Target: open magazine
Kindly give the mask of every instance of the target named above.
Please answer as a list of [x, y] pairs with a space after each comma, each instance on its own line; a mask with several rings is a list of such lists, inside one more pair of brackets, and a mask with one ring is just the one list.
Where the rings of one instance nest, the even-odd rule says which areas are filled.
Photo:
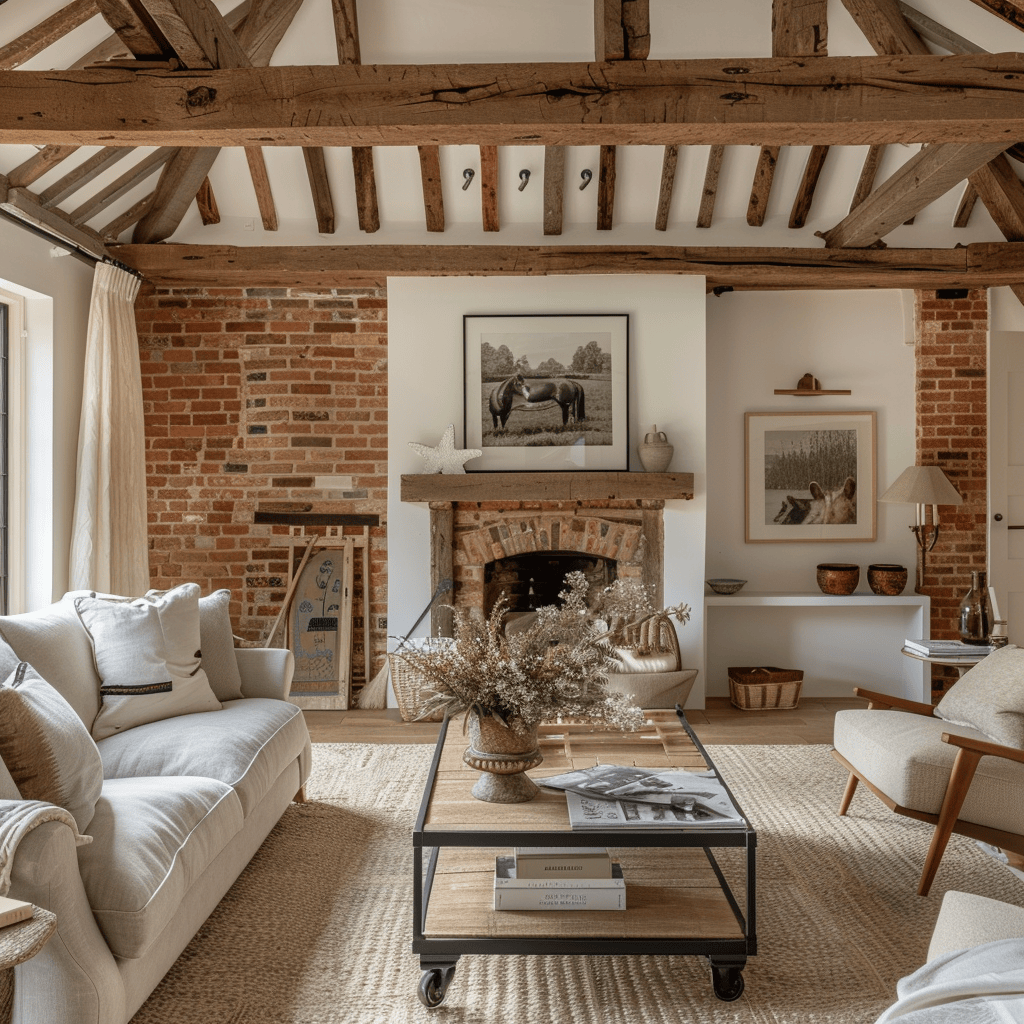
[[628, 766], [601, 765], [538, 780], [539, 784], [566, 792], [571, 827], [575, 829], [618, 827], [713, 828], [745, 827], [745, 821], [714, 772], [656, 771]]

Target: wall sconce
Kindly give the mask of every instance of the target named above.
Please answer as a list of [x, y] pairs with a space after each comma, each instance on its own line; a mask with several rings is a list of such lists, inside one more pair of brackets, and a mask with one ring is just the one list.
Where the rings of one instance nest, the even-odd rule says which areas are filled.
[[461, 189], [465, 191], [468, 189], [474, 177], [475, 173], [472, 168], [467, 168], [463, 171], [464, 183]]
[[591, 181], [593, 177], [593, 172], [589, 169], [583, 169], [581, 173], [582, 182], [579, 187], [580, 190], [584, 190]]
[[518, 191], [522, 192], [526, 187], [530, 179], [531, 172], [528, 169], [524, 169], [519, 172], [520, 183], [518, 187]]
[[[938, 505], [963, 505], [963, 499], [940, 467], [934, 466], [919, 466], [915, 465], [907, 468], [879, 498], [879, 502], [916, 504], [916, 524], [910, 527], [918, 543], [917, 592], [923, 586], [925, 555], [934, 548], [939, 534]], [[927, 521], [926, 508], [931, 505], [931, 523]]]

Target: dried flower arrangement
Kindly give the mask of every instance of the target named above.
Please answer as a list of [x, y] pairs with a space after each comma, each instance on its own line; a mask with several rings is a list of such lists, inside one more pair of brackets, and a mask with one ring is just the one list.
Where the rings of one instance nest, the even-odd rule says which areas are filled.
[[[606, 690], [607, 674], [616, 670], [615, 646], [631, 646], [627, 627], [652, 615], [652, 607], [639, 582], [620, 580], [588, 601], [588, 579], [582, 572], [570, 572], [565, 578], [566, 589], [558, 595], [563, 603], [539, 608], [531, 625], [506, 635], [504, 624], [508, 603], [504, 597], [496, 603], [485, 623], [459, 608], [454, 608], [454, 639], [425, 646], [405, 645], [394, 652], [428, 680], [433, 693], [423, 705], [420, 718], [442, 709], [451, 717], [470, 711], [492, 717], [518, 731], [526, 731], [539, 722], [560, 717], [585, 717], [629, 732], [641, 726], [644, 716], [627, 695]], [[668, 610], [685, 623], [689, 607], [682, 605]]]

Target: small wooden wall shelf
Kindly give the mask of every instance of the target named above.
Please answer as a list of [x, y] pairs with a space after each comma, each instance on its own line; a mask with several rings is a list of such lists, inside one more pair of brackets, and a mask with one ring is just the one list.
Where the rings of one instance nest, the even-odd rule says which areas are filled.
[[852, 390], [801, 389], [775, 389], [773, 394], [782, 395], [814, 396], [833, 395], [848, 395], [852, 394]]
[[406, 502], [455, 501], [467, 502], [541, 500], [550, 501], [597, 500], [642, 500], [693, 499], [693, 473], [593, 472], [515, 473], [418, 474], [401, 476], [401, 500]]

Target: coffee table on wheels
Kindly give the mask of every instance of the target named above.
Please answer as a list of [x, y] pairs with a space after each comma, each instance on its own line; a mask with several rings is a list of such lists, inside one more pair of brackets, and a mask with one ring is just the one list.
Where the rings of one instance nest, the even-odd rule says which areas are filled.
[[[479, 774], [461, 762], [467, 738], [446, 720], [442, 725], [413, 834], [413, 952], [420, 956], [419, 999], [430, 1008], [442, 1004], [462, 954], [615, 955], [635, 954], [700, 955], [709, 959], [715, 996], [728, 1002], [739, 998], [744, 988], [742, 972], [748, 956], [756, 954], [755, 875], [756, 834], [745, 815], [743, 827], [710, 829], [701, 827], [570, 830], [565, 793], [544, 789], [534, 800], [519, 804], [492, 804], [476, 800], [469, 792]], [[518, 846], [606, 846], [621, 863], [626, 885], [625, 911], [493, 911], [494, 858]], [[680, 708], [646, 712], [645, 726], [635, 734], [609, 730], [586, 723], [541, 725], [539, 732], [544, 764], [529, 773], [534, 780], [597, 764], [621, 764], [655, 769], [712, 770], [726, 783], [690, 727]], [[740, 863], [727, 868], [733, 875], [742, 873], [740, 899], [735, 896], [714, 851], [729, 847], [741, 849]]]

